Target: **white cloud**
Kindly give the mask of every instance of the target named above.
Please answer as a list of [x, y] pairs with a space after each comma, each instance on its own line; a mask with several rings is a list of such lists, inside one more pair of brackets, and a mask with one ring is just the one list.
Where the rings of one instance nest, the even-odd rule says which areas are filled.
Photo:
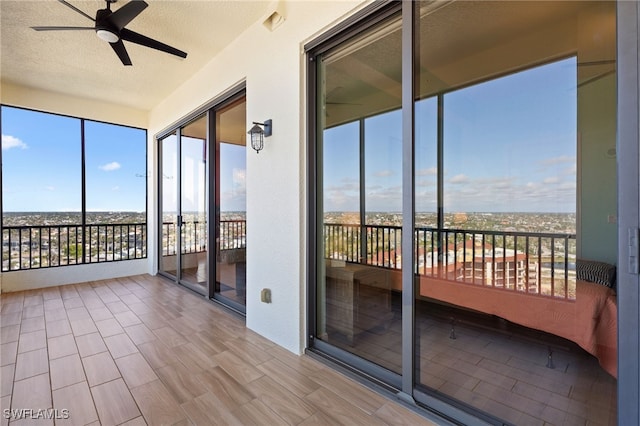
[[374, 176], [379, 177], [386, 177], [393, 176], [395, 173], [391, 170], [383, 170], [374, 173]]
[[12, 148], [16, 148], [27, 149], [27, 144], [18, 138], [14, 137], [14, 136], [2, 134], [1, 136], [2, 150], [7, 150]]
[[427, 176], [436, 175], [437, 173], [437, 169], [436, 167], [432, 167], [430, 168], [417, 170], [416, 173], [416, 175], [421, 176]]
[[559, 178], [554, 176], [553, 177], [549, 177], [544, 179], [543, 182], [545, 184], [555, 184], [560, 182]]
[[452, 177], [449, 181], [451, 183], [464, 183], [469, 182], [469, 178], [465, 175], [463, 174], [459, 174], [457, 175]]
[[121, 165], [117, 162], [114, 161], [114, 162], [109, 163], [99, 166], [99, 170], [100, 169], [104, 171], [113, 171], [121, 168]]

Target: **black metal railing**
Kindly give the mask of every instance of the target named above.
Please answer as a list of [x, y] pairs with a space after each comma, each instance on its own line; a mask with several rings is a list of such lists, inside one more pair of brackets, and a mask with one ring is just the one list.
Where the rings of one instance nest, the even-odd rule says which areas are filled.
[[[490, 231], [418, 227], [414, 231], [415, 271], [417, 275], [548, 296], [575, 299], [575, 264], [576, 242], [574, 234]], [[402, 231], [400, 226], [380, 225], [324, 224], [325, 258], [392, 269], [402, 269], [401, 243]]]
[[107, 262], [146, 258], [147, 254], [147, 234], [146, 223], [119, 223], [117, 224], [89, 224], [84, 226], [75, 224], [26, 226], [8, 226], [2, 228], [2, 272], [92, 263]]
[[[225, 220], [220, 222], [218, 245], [220, 251], [240, 249], [246, 249], [246, 220]], [[195, 221], [185, 222], [182, 223], [182, 241], [181, 254], [188, 254], [206, 251], [206, 246], [207, 235], [206, 222]], [[162, 252], [163, 256], [170, 256], [176, 254], [176, 240], [177, 224], [174, 222], [163, 222], [162, 233]]]

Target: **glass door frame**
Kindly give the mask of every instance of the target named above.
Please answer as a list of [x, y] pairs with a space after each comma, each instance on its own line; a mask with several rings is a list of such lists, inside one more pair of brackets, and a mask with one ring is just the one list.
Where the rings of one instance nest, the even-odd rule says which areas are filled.
[[[213, 99], [156, 134], [154, 138], [158, 154], [157, 163], [159, 172], [157, 178], [156, 185], [158, 197], [156, 205], [158, 241], [157, 246], [157, 272], [190, 290], [202, 295], [210, 300], [220, 303], [242, 315], [246, 315], [246, 306], [220, 296], [215, 291], [216, 263], [216, 237], [219, 233], [219, 215], [217, 209], [215, 197], [212, 197], [212, 188], [216, 188], [216, 173], [212, 172], [213, 167], [217, 168], [216, 150], [211, 148], [215, 144], [216, 124], [216, 111], [246, 96], [246, 83], [242, 81]], [[181, 239], [180, 226], [176, 232], [176, 276], [165, 272], [161, 270], [162, 258], [162, 229], [163, 225], [162, 208], [163, 193], [162, 180], [162, 164], [163, 159], [162, 142], [165, 138], [175, 134], [177, 146], [177, 192], [176, 196], [179, 204], [181, 199], [180, 179], [181, 175], [181, 144], [182, 128], [205, 115], [207, 121], [206, 154], [207, 165], [205, 169], [206, 182], [205, 193], [207, 208], [207, 284], [204, 292], [198, 287], [182, 280], [181, 275], [182, 260], [180, 255]], [[181, 214], [181, 206], [177, 205]]]

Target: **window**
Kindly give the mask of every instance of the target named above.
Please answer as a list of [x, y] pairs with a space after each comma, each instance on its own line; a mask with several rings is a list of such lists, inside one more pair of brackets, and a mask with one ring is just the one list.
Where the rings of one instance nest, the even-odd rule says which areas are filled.
[[142, 258], [146, 257], [146, 130], [17, 108], [3, 105], [0, 109], [2, 123], [2, 270], [7, 271]]

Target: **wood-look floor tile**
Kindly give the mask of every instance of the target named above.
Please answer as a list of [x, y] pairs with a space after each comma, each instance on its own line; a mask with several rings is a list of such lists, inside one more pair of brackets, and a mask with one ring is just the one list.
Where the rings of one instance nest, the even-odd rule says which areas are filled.
[[12, 408], [21, 409], [21, 408], [28, 409], [44, 409], [52, 407], [51, 392], [49, 378], [49, 374], [45, 373], [27, 378], [23, 380], [17, 380], [14, 385], [12, 400], [11, 404]]
[[165, 326], [165, 327], [153, 330], [154, 334], [167, 346], [172, 347], [178, 346], [187, 343], [187, 340], [174, 329], [169, 326]]
[[11, 395], [13, 387], [14, 376], [15, 368], [15, 364], [10, 364], [0, 368], [0, 397], [5, 397], [3, 396]]
[[114, 361], [108, 352], [102, 352], [97, 354], [82, 358], [82, 361], [88, 382], [91, 387], [111, 381], [120, 377], [120, 373]]
[[333, 392], [326, 388], [322, 387], [307, 396], [303, 399], [312, 404], [334, 419], [336, 423], [343, 423], [347, 422], [351, 424], [356, 424], [365, 426], [374, 424], [381, 425], [385, 424], [383, 421], [355, 407], [347, 401]]
[[198, 372], [204, 369], [215, 367], [217, 364], [214, 358], [208, 356], [200, 350], [192, 343], [189, 342], [182, 345], [172, 347], [173, 351], [181, 362], [191, 371]]
[[144, 314], [137, 314], [138, 317], [149, 329], [154, 330], [169, 326], [165, 318], [157, 313], [152, 311], [152, 312]]
[[[2, 302], [1, 308], [0, 312], [2, 315], [10, 313], [17, 313], [22, 311], [23, 307], [23, 302], [10, 302], [6, 303]], [[3, 297], [5, 297], [5, 293], [3, 293]]]
[[115, 313], [114, 316], [122, 327], [126, 327], [142, 323], [140, 319], [132, 312], [129, 310], [123, 312]]
[[62, 299], [55, 298], [53, 299], [44, 300], [44, 310], [47, 311], [63, 309], [65, 308], [64, 304], [62, 300]]
[[1, 314], [0, 317], [0, 324], [2, 324], [2, 327], [7, 327], [5, 326], [20, 324], [22, 320], [22, 311], [18, 311], [20, 312], [5, 313]]
[[113, 315], [109, 309], [105, 307], [100, 307], [102, 308], [89, 308], [89, 312], [91, 317], [92, 317], [93, 321], [100, 321], [108, 319], [114, 318]]
[[127, 305], [118, 298], [118, 300], [110, 303], [106, 303], [107, 308], [109, 309], [112, 314], [114, 314], [129, 311], [129, 309]]
[[111, 355], [115, 359], [124, 356], [129, 355], [138, 351], [137, 347], [125, 333], [121, 333], [123, 334], [119, 334], [107, 337], [103, 339]]
[[20, 333], [20, 323], [15, 325], [3, 326], [0, 330], [0, 342], [5, 343], [13, 342], [18, 341]]
[[414, 425], [437, 426], [437, 423], [429, 420], [409, 410], [402, 407], [395, 403], [387, 402], [380, 409], [375, 412], [375, 416], [389, 424], [407, 425], [408, 426]]
[[136, 314], [137, 315], [147, 314], [153, 312], [153, 309], [144, 303], [140, 301], [135, 303], [130, 303], [126, 302], [130, 310]]
[[84, 303], [80, 297], [75, 297], [73, 298], [64, 299], [63, 301], [64, 307], [68, 310], [70, 309], [84, 307]]
[[70, 309], [66, 309], [67, 316], [70, 321], [84, 319], [89, 319], [90, 317], [89, 313], [85, 306], [81, 306], [83, 307], [78, 307]]
[[84, 369], [78, 354], [74, 354], [56, 359], [50, 360], [50, 370], [51, 386], [53, 390], [81, 382], [86, 380]]
[[158, 340], [148, 342], [138, 345], [138, 348], [145, 358], [154, 369], [157, 369], [167, 365], [180, 362], [174, 352], [160, 341]]
[[224, 341], [225, 345], [236, 354], [254, 365], [257, 365], [267, 361], [273, 358], [270, 353], [247, 341], [240, 338]]
[[4, 367], [5, 365], [14, 364], [16, 363], [16, 358], [18, 354], [18, 342], [17, 340], [13, 342], [6, 343], [0, 344], [0, 367]]
[[40, 290], [39, 289], [37, 290], [27, 290], [25, 296], [23, 304], [23, 306], [31, 306], [42, 305], [43, 303], [43, 298], [42, 298]]
[[143, 356], [138, 352], [135, 353], [115, 359], [115, 361], [125, 382], [130, 389], [150, 382], [158, 379], [158, 377]]
[[234, 416], [234, 410], [241, 406], [234, 404], [230, 406], [226, 405], [214, 394], [208, 392], [194, 399], [192, 404], [187, 403], [186, 406], [188, 409], [192, 409], [197, 412], [203, 413], [210, 418], [210, 423], [213, 423], [229, 425], [241, 425], [241, 421]]
[[[11, 395], [9, 395], [0, 398], [0, 412], [5, 413], [4, 409], [10, 409], [11, 399]], [[9, 418], [10, 416], [3, 415], [1, 416], [0, 417], [0, 426], [8, 426], [9, 422]]]
[[316, 408], [293, 393], [286, 389], [269, 377], [264, 376], [247, 384], [247, 389], [255, 395], [267, 406], [288, 422], [296, 425], [315, 413]]
[[[259, 425], [263, 424], [268, 425], [288, 425], [290, 424], [259, 399], [255, 399], [233, 410], [233, 414], [243, 425]], [[325, 426], [329, 424], [325, 422]]]
[[23, 308], [22, 315], [22, 319], [26, 319], [41, 316], [45, 315], [44, 314], [44, 309], [42, 304], [38, 305], [32, 306], [26, 306]]
[[121, 326], [115, 318], [111, 318], [109, 319], [103, 320], [95, 322], [95, 324], [103, 338], [123, 333], [124, 331]]
[[331, 390], [355, 406], [372, 415], [377, 410], [386, 403], [386, 399], [378, 394], [352, 381], [347, 379], [339, 373], [325, 368], [322, 370], [310, 375], [309, 378], [326, 388]]
[[18, 353], [28, 352], [37, 349], [46, 348], [47, 344], [46, 334], [45, 329], [27, 333], [21, 333], [19, 339], [18, 349]]
[[257, 366], [257, 368], [286, 388], [301, 396], [307, 395], [315, 391], [320, 388], [320, 385], [303, 374], [275, 359], [272, 359]]
[[230, 351], [225, 351], [215, 356], [214, 359], [222, 368], [239, 382], [245, 384], [255, 380], [263, 376], [263, 373]]
[[124, 329], [127, 334], [136, 345], [137, 345], [158, 339], [156, 336], [145, 324], [141, 323], [125, 327]]
[[71, 327], [69, 322], [65, 317], [64, 319], [50, 322], [46, 322], [46, 330], [48, 338], [58, 337], [63, 335], [72, 333]]
[[79, 336], [87, 334], [94, 333], [98, 331], [92, 319], [86, 318], [87, 319], [75, 320], [70, 321], [70, 323], [74, 336]]
[[177, 402], [181, 404], [191, 400], [207, 392], [207, 387], [199, 380], [200, 374], [193, 373], [186, 368], [183, 364], [177, 362], [155, 370], [160, 379]]
[[209, 357], [212, 357], [217, 354], [225, 351], [229, 349], [222, 341], [211, 339], [205, 335], [201, 332], [196, 332], [186, 337], [188, 341], [192, 343]]
[[241, 384], [220, 367], [216, 367], [203, 371], [197, 375], [198, 380], [204, 385], [207, 390], [213, 393], [226, 405], [241, 404], [245, 404], [255, 398], [255, 395], [249, 392], [246, 387]]
[[20, 333], [27, 333], [46, 329], [45, 328], [45, 323], [44, 316], [38, 316], [33, 318], [23, 319], [20, 326]]
[[45, 321], [48, 322], [58, 321], [62, 320], [66, 320], [68, 319], [66, 310], [48, 310], [50, 311], [45, 311]]
[[179, 405], [160, 380], [157, 380], [130, 390], [133, 396], [148, 423], [154, 425], [167, 424], [172, 425], [178, 422], [187, 419]]
[[[299, 424], [299, 426], [323, 426], [335, 424], [338, 424], [335, 418], [330, 417], [329, 415], [325, 413], [321, 410], [318, 411]], [[389, 424], [394, 424], [393, 422]]]
[[200, 425], [204, 426], [205, 425], [216, 424], [216, 419], [212, 419], [206, 409], [201, 408], [201, 407], [195, 399], [191, 399], [181, 404], [181, 408], [188, 418], [189, 422], [193, 425], [200, 426]]
[[69, 417], [66, 419], [58, 419], [55, 421], [56, 425], [86, 425], [98, 420], [98, 416], [94, 404], [87, 382], [84, 381], [53, 391], [53, 402], [55, 407], [63, 407], [69, 410]]
[[49, 358], [54, 359], [65, 356], [77, 353], [77, 349], [74, 337], [71, 333], [64, 335], [48, 339]]
[[143, 416], [140, 416], [121, 424], [120, 426], [147, 426], [147, 424]]
[[118, 379], [97, 386], [91, 387], [91, 390], [100, 421], [104, 425], [117, 425], [139, 417], [141, 414], [135, 401], [126, 385], [122, 379]]
[[103, 339], [99, 333], [92, 333], [76, 337], [76, 342], [79, 353], [81, 357], [85, 357], [106, 351], [108, 350], [103, 340]]
[[47, 354], [47, 349], [43, 348], [34, 351], [22, 353], [17, 356], [16, 364], [15, 379], [16, 381], [49, 372], [49, 362]]

